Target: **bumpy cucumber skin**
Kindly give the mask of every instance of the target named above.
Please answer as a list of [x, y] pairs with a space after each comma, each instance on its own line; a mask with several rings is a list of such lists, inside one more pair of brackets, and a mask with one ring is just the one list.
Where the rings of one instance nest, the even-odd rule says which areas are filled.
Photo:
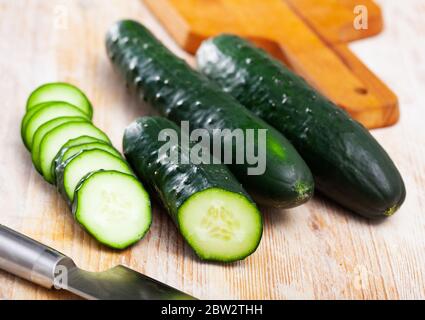
[[[150, 214], [150, 218], [149, 223], [144, 233], [140, 234], [138, 238], [121, 245], [114, 244], [103, 241], [97, 237], [97, 235], [89, 230], [84, 224], [80, 222], [77, 216], [78, 215], [79, 197], [79, 190], [83, 187], [85, 182], [92, 177], [100, 173], [108, 172], [112, 173], [116, 172], [124, 175], [126, 174], [121, 172], [110, 170], [99, 170], [90, 173], [80, 180], [80, 181], [76, 187], [75, 195], [74, 200], [71, 205], [71, 210], [74, 218], [82, 228], [90, 234], [94, 238], [100, 243], [104, 245], [113, 249], [120, 250], [126, 249], [128, 247], [136, 243], [144, 237], [149, 230], [152, 223], [152, 214]], [[134, 177], [135, 183], [141, 184], [137, 179], [137, 178], [131, 175], [127, 175], [130, 177]], [[147, 200], [150, 196], [146, 193]], [[151, 204], [149, 200], [149, 208], [151, 208]], [[144, 189], [143, 185], [141, 185], [141, 188]]]
[[203, 73], [231, 94], [249, 109], [275, 127], [291, 141], [309, 165], [315, 177], [317, 189], [343, 206], [359, 214], [369, 218], [378, 218], [391, 216], [402, 205], [406, 193], [404, 183], [400, 174], [393, 162], [385, 151], [367, 130], [359, 123], [354, 120], [345, 112], [308, 85], [303, 79], [293, 73], [262, 50], [255, 47], [241, 38], [230, 35], [221, 35], [205, 42], [197, 52], [198, 67]]
[[[152, 191], [152, 193], [158, 195], [162, 203], [179, 229], [178, 215], [179, 210], [185, 202], [192, 196], [197, 193], [208, 189], [215, 188], [238, 194], [244, 197], [256, 207], [255, 203], [251, 199], [241, 185], [235, 178], [225, 165], [204, 164], [194, 165], [193, 163], [177, 165], [173, 163], [160, 163], [158, 159], [158, 152], [164, 142], [158, 141], [159, 132], [164, 129], [172, 129], [179, 133], [179, 128], [173, 123], [165, 118], [157, 117], [143, 117], [138, 119], [128, 126], [124, 133], [123, 144], [124, 153], [130, 165], [136, 174]], [[253, 251], [245, 255], [221, 262], [229, 262], [243, 259], [254, 252], [260, 243], [261, 236]], [[202, 252], [196, 252], [199, 257], [205, 260]], [[179, 159], [181, 154], [181, 150], [178, 146]], [[262, 221], [259, 227], [262, 231]]]
[[[160, 113], [176, 123], [183, 121], [189, 121], [191, 129], [203, 128], [208, 129], [211, 134], [214, 129], [267, 129], [267, 149], [266, 170], [264, 174], [255, 176], [247, 174], [248, 165], [231, 165], [230, 169], [254, 198], [258, 202], [264, 205], [290, 208], [306, 202], [313, 194], [314, 184], [311, 172], [303, 160], [289, 141], [276, 130], [250, 112], [229, 95], [222, 92], [217, 86], [195, 71], [184, 61], [179, 59], [160, 43], [145, 27], [134, 21], [122, 21], [113, 26], [108, 34], [106, 43], [109, 57], [125, 77], [127, 82], [136, 88], [139, 96], [157, 109]], [[278, 155], [270, 145], [271, 140], [282, 152], [284, 156]]]

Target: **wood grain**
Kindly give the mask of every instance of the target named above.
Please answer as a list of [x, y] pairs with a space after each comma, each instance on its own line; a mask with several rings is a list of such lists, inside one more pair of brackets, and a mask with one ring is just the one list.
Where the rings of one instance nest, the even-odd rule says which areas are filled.
[[[335, 103], [347, 111], [357, 120], [370, 129], [393, 125], [399, 118], [398, 102], [394, 94], [348, 50], [336, 50], [332, 47], [340, 38], [344, 39], [356, 32], [351, 22], [351, 31], [347, 33], [347, 17], [351, 15], [353, 22], [355, 17], [353, 12], [354, 6], [349, 11], [350, 0], [340, 2], [332, 0], [305, 0], [299, 1], [267, 0], [214, 0], [210, 1], [194, 0], [143, 0], [178, 43], [189, 52], [194, 53], [204, 39], [223, 33], [233, 33], [261, 43], [266, 49], [270, 49], [290, 68], [307, 80], [310, 84]], [[380, 23], [380, 10], [374, 3], [369, 1], [371, 16], [371, 27], [379, 30]], [[327, 16], [318, 15], [317, 10], [310, 9], [313, 5], [316, 9], [321, 1], [329, 10], [324, 12]], [[331, 25], [341, 25], [336, 29], [327, 29], [324, 21], [333, 21]], [[358, 38], [362, 37], [366, 34], [360, 30]]]
[[[317, 32], [322, 39], [331, 44], [338, 44], [345, 43], [369, 37], [377, 34], [382, 31], [383, 25], [381, 10], [372, 0], [364, 0], [360, 1], [356, 0], [283, 0], [293, 8], [295, 12], [307, 22], [311, 28]], [[357, 30], [353, 27], [353, 22], [354, 8], [360, 5], [367, 8], [368, 20], [368, 28]]]
[[[147, 106], [139, 103], [126, 90], [120, 77], [114, 73], [106, 57], [103, 41], [106, 30], [115, 21], [122, 18], [132, 18], [142, 21], [177, 54], [192, 61], [191, 57], [182, 52], [139, 0], [92, 0], [76, 1], [0, 0], [0, 33], [3, 38], [0, 44], [0, 92], [2, 99], [0, 135], [0, 222], [49, 245], [74, 258], [79, 266], [93, 271], [104, 270], [121, 263], [201, 298], [208, 299], [385, 299], [425, 298], [425, 132], [423, 128], [425, 97], [425, 48], [424, 21], [425, 7], [422, 0], [399, 1], [395, 0], [381, 1], [388, 27], [381, 36], [355, 44], [352, 48], [399, 95], [402, 114], [401, 121], [393, 127], [372, 132], [388, 151], [403, 174], [408, 192], [406, 203], [397, 215], [381, 223], [373, 223], [357, 218], [319, 196], [306, 205], [292, 210], [262, 210], [266, 221], [263, 240], [257, 252], [243, 262], [227, 265], [203, 263], [198, 260], [176, 231], [174, 226], [164, 212], [155, 205], [153, 226], [144, 240], [124, 252], [114, 252], [99, 245], [74, 222], [64, 202], [54, 189], [43, 181], [32, 167], [29, 155], [20, 140], [19, 127], [26, 99], [30, 91], [44, 82], [60, 80], [73, 82], [87, 93], [95, 107], [94, 122], [108, 133], [118, 148], [124, 129], [135, 117], [152, 112]], [[0, 299], [67, 299], [76, 297], [66, 293], [50, 292], [4, 273], [0, 273]], [[56, 22], [62, 11], [67, 12], [67, 25]]]

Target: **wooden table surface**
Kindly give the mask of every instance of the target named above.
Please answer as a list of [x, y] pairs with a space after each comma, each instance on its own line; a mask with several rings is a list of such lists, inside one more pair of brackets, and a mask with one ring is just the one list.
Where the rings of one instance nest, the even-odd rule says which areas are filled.
[[[263, 209], [265, 221], [263, 240], [257, 252], [244, 261], [226, 265], [200, 262], [185, 243], [166, 214], [155, 206], [154, 223], [148, 235], [134, 247], [123, 252], [114, 252], [99, 245], [74, 222], [66, 205], [53, 187], [44, 182], [32, 167], [30, 157], [20, 139], [19, 129], [27, 96], [37, 85], [52, 81], [68, 81], [77, 85], [87, 93], [94, 106], [94, 122], [109, 134], [116, 146], [120, 148], [123, 129], [136, 117], [151, 112], [148, 107], [139, 103], [126, 90], [120, 77], [114, 73], [105, 54], [104, 41], [105, 32], [114, 21], [123, 18], [132, 18], [143, 22], [176, 53], [194, 62], [177, 47], [143, 4], [136, 0], [0, 0], [0, 94], [1, 98], [0, 133], [0, 222], [45, 243], [74, 258], [79, 266], [93, 271], [104, 270], [121, 263], [203, 299], [390, 299], [425, 298], [425, 119], [425, 3], [421, 0], [381, 0], [387, 26], [380, 36], [356, 43], [350, 46], [399, 96], [402, 116], [397, 126], [372, 132], [388, 151], [401, 171], [407, 187], [407, 199], [403, 207], [394, 217], [380, 223], [364, 221], [318, 196], [307, 205], [291, 210], [277, 210]], [[0, 271], [0, 299], [42, 299], [75, 298], [71, 294], [48, 291]]]

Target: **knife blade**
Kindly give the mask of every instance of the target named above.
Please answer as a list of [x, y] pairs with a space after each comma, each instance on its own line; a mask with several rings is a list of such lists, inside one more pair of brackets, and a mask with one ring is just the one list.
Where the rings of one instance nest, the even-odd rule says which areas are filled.
[[0, 224], [0, 268], [15, 275], [50, 289], [64, 289], [86, 299], [99, 300], [195, 300], [195, 298], [174, 288], [124, 266], [120, 265], [103, 272], [90, 272], [78, 268], [72, 259], [55, 250]]
[[86, 299], [95, 300], [193, 300], [194, 298], [178, 290], [126, 267], [122, 265], [120, 265], [103, 272], [88, 272], [77, 267], [72, 268], [68, 273], [68, 278], [66, 286], [62, 286], [62, 288]]

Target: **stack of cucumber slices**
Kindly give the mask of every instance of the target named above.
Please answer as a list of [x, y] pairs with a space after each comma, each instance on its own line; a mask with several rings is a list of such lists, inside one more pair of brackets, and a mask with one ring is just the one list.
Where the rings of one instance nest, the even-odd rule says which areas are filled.
[[21, 134], [24, 144], [31, 153], [34, 166], [46, 181], [56, 186], [72, 208], [75, 219], [93, 236], [100, 242], [112, 248], [121, 249], [125, 248], [141, 239], [149, 229], [152, 220], [149, 196], [119, 152], [113, 147], [107, 135], [91, 123], [93, 111], [91, 104], [83, 92], [74, 86], [66, 83], [50, 83], [37, 88], [30, 96], [27, 102], [26, 112], [21, 124]]

